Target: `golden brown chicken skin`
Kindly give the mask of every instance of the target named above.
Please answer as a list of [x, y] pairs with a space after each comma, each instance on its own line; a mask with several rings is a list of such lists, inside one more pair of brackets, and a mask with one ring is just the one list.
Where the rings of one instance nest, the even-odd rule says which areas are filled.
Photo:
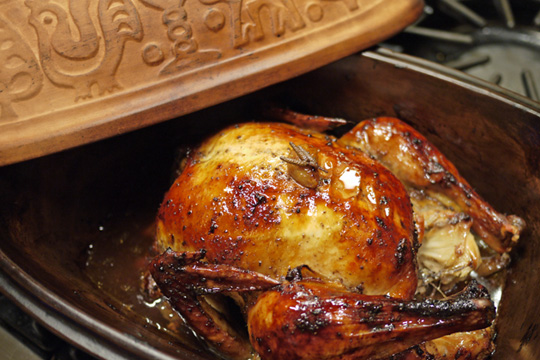
[[[192, 155], [182, 173], [166, 195], [158, 216], [158, 241], [160, 253], [169, 247], [176, 251], [192, 251], [205, 248], [207, 261], [253, 270], [275, 278], [284, 277], [290, 268], [306, 265], [326, 277], [342, 281], [346, 286], [362, 288], [365, 294], [384, 294], [401, 298], [411, 298], [416, 290], [415, 243], [411, 202], [403, 186], [387, 169], [360, 151], [339, 146], [333, 139], [280, 123], [248, 123], [225, 130], [207, 141]], [[280, 158], [291, 153], [291, 142], [315, 154], [322, 169], [317, 171], [318, 186], [314, 189], [303, 186], [289, 176], [288, 164]]]
[[513, 215], [506, 216], [498, 212], [489, 204], [481, 198], [461, 175], [453, 164], [421, 134], [410, 126], [395, 118], [387, 117], [383, 117], [361, 122], [341, 138], [340, 142], [360, 149], [378, 160], [388, 168], [407, 186], [441, 194], [452, 200], [457, 207], [474, 219], [472, 226], [478, 236], [497, 252], [502, 253], [510, 251], [517, 241], [526, 224], [521, 218]]
[[489, 325], [493, 319], [494, 313], [491, 302], [487, 297], [487, 293], [476, 293], [478, 289], [474, 285], [453, 298], [443, 301], [428, 300], [415, 302], [406, 301], [382, 296], [369, 296], [348, 291], [338, 286], [314, 280], [304, 279], [263, 293], [253, 308], [249, 311], [248, 323], [251, 342], [264, 359], [309, 359], [313, 360], [334, 359], [386, 359], [391, 355], [427, 339], [439, 337], [455, 331], [463, 331]]
[[[158, 214], [156, 250], [164, 253], [152, 261], [150, 272], [164, 294], [198, 334], [226, 356], [237, 360], [259, 356], [263, 359], [381, 359], [426, 341], [459, 331], [469, 331], [489, 326], [494, 316], [494, 306], [481, 286], [473, 283], [465, 293], [444, 301], [412, 301], [417, 287], [416, 253], [418, 245], [411, 202], [403, 184], [379, 162], [357, 149], [340, 144], [334, 138], [288, 125], [275, 123], [248, 123], [226, 129], [207, 140], [191, 154], [182, 172], [168, 192]], [[215, 294], [227, 294], [238, 304], [247, 322], [250, 342], [228, 322], [216, 306], [212, 306]]]

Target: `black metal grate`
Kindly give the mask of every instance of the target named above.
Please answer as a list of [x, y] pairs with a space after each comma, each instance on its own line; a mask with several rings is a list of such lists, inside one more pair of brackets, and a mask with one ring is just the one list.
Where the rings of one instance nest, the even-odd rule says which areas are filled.
[[424, 58], [468, 73], [526, 96], [535, 101], [540, 101], [537, 84], [540, 84], [540, 0], [427, 0], [423, 15], [418, 22], [384, 44], [394, 50]]

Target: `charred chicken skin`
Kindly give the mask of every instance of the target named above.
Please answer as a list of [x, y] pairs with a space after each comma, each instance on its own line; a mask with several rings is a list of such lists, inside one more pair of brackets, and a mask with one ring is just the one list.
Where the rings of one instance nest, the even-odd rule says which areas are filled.
[[[424, 221], [428, 214], [437, 214], [428, 219], [440, 219], [463, 212], [472, 223], [480, 222], [479, 233], [497, 251], [505, 253], [517, 240], [524, 223], [518, 217], [507, 217], [496, 212], [476, 194], [448, 161], [416, 131], [396, 119], [385, 118], [361, 123], [340, 139], [291, 125], [279, 123], [246, 123], [229, 128], [210, 138], [189, 155], [180, 175], [166, 194], [157, 218], [156, 250], [160, 253], [150, 264], [150, 272], [162, 292], [195, 332], [226, 357], [237, 359], [386, 359], [395, 354], [412, 359], [422, 358], [420, 353], [444, 355], [445, 342], [453, 342], [446, 335], [458, 332], [467, 339], [489, 339], [480, 341], [483, 353], [489, 352], [491, 341], [487, 330], [495, 316], [494, 306], [482, 285], [472, 282], [462, 291], [446, 299], [415, 299], [419, 282], [417, 257], [420, 243], [431, 228], [444, 228], [440, 221]], [[230, 297], [240, 308], [247, 326], [247, 335], [228, 320], [218, 302], [223, 295]], [[373, 128], [389, 123], [394, 132], [387, 143], [372, 136], [382, 134]], [[448, 181], [441, 183], [425, 161], [437, 162]], [[432, 205], [424, 191], [442, 193], [444, 205]], [[414, 143], [423, 158], [408, 152], [400, 141]], [[412, 190], [422, 192], [421, 201], [411, 202]], [[467, 231], [476, 225], [460, 226]], [[399, 157], [411, 157], [412, 164]], [[421, 142], [410, 140], [415, 135]], [[457, 223], [448, 221], [448, 227]]]

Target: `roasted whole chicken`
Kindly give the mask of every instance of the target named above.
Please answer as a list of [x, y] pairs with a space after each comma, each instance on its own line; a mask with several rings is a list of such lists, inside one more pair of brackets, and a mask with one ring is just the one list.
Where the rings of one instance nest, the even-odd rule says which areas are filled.
[[[485, 288], [469, 277], [472, 272], [494, 272], [507, 264], [507, 254], [517, 241], [525, 225], [521, 218], [498, 213], [478, 195], [444, 156], [413, 128], [394, 118], [379, 118], [361, 122], [339, 139], [320, 132], [341, 121], [283, 111], [282, 118], [297, 124], [252, 122], [233, 126], [208, 139], [187, 157], [177, 178], [166, 195], [158, 213], [156, 248], [159, 254], [150, 264], [150, 272], [160, 290], [196, 333], [226, 358], [237, 359], [483, 359], [492, 354], [495, 308]], [[227, 299], [237, 305], [244, 320], [239, 325], [224, 308]], [[485, 257], [478, 244], [487, 244], [491, 249]]]

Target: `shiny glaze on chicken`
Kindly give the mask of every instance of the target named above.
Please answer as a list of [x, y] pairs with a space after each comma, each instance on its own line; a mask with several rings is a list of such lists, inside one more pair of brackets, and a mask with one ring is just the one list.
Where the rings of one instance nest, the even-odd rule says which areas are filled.
[[[443, 356], [444, 335], [467, 331], [465, 339], [487, 339], [468, 354], [487, 354], [492, 350], [489, 330], [472, 331], [490, 326], [495, 308], [481, 285], [472, 283], [461, 293], [444, 300], [413, 300], [418, 284], [417, 250], [425, 234], [424, 218], [428, 213], [415, 204], [416, 214], [408, 194], [412, 191], [438, 191], [456, 204], [462, 195], [479, 203], [468, 216], [474, 219], [496, 218], [495, 231], [482, 225], [483, 233], [496, 232], [489, 238], [497, 251], [506, 251], [518, 238], [523, 225], [517, 217], [509, 219], [496, 212], [472, 191], [449, 162], [441, 165], [447, 176], [452, 175], [458, 188], [447, 195], [429, 181], [425, 184], [426, 168], [408, 165], [397, 158], [396, 152], [405, 151], [402, 143], [393, 149], [380, 144], [367, 148], [365, 141], [369, 123], [361, 123], [339, 140], [316, 132], [280, 123], [246, 123], [229, 128], [212, 137], [191, 153], [179, 176], [166, 195], [158, 214], [156, 250], [161, 254], [151, 264], [150, 271], [160, 289], [196, 332], [225, 356], [235, 359], [261, 358], [266, 359], [382, 359], [401, 352], [401, 357], [422, 358], [420, 353]], [[216, 298], [227, 294], [239, 306], [247, 324], [248, 337], [228, 321]], [[402, 168], [394, 168], [401, 180], [374, 158], [388, 156], [401, 163]], [[441, 213], [468, 214], [467, 203], [457, 210], [450, 206]], [[398, 134], [397, 138], [406, 141], [412, 130], [407, 127], [408, 135]], [[426, 140], [422, 148], [438, 154]], [[402, 180], [415, 177], [425, 182]], [[470, 227], [463, 226], [465, 238]], [[396, 120], [394, 129], [403, 124]]]
[[[228, 129], [206, 142], [193, 154], [182, 174], [166, 195], [167, 200], [158, 215], [158, 235], [164, 251], [168, 245], [175, 250], [190, 251], [205, 248], [207, 260], [251, 270], [276, 278], [284, 277], [289, 269], [306, 265], [325, 277], [339, 279], [348, 287], [363, 287], [364, 294], [383, 294], [403, 298], [412, 298], [417, 282], [414, 258], [415, 243], [412, 207], [404, 187], [387, 169], [358, 150], [345, 148], [317, 133], [301, 132], [292, 126], [276, 123], [250, 123]], [[324, 171], [317, 170], [319, 186], [315, 189], [305, 188], [289, 176], [288, 164], [279, 158], [290, 153], [290, 141], [314, 153]]]

